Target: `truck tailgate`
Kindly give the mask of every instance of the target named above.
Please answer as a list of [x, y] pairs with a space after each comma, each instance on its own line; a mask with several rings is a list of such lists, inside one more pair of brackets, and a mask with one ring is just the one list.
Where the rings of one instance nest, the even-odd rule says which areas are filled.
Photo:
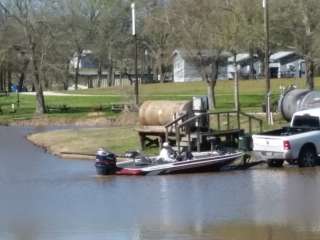
[[282, 152], [284, 151], [283, 146], [283, 141], [284, 141], [283, 137], [272, 137], [261, 135], [254, 135], [253, 138], [253, 150], [256, 151], [278, 152]]

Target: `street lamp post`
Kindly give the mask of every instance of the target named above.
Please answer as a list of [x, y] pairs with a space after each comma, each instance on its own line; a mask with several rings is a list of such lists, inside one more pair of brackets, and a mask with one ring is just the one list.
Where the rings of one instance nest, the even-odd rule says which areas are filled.
[[268, 123], [268, 124], [272, 124], [272, 119], [270, 106], [271, 104], [271, 99], [270, 101], [271, 94], [270, 89], [271, 91], [270, 74], [269, 66], [270, 60], [269, 62], [270, 49], [270, 45], [269, 40], [270, 36], [269, 27], [269, 0], [263, 0], [264, 15], [265, 35], [265, 68], [266, 88], [266, 105], [265, 103], [266, 109], [266, 115]]
[[135, 46], [135, 83], [134, 88], [135, 98], [135, 102], [136, 106], [139, 106], [139, 88], [138, 71], [138, 44], [136, 30], [136, 20], [135, 7], [135, 3], [133, 3], [131, 4], [132, 14], [132, 34], [134, 38]]

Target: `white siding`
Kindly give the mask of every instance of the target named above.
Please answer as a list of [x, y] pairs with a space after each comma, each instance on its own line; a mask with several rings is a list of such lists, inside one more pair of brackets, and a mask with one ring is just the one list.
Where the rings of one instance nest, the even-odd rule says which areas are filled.
[[[174, 75], [174, 82], [185, 82], [202, 81], [202, 78], [198, 68], [190, 61], [190, 62], [185, 60], [177, 50], [173, 59], [173, 61], [174, 71], [173, 69]], [[225, 66], [219, 67], [219, 72], [218, 79], [220, 80], [224, 80], [228, 78], [228, 68], [227, 64], [223, 65]]]
[[185, 70], [184, 81], [187, 82], [198, 81], [202, 79], [200, 74], [198, 68], [190, 62], [185, 62]]
[[176, 54], [176, 56], [174, 58], [174, 82], [184, 82], [184, 68], [185, 62], [182, 58], [180, 54]]

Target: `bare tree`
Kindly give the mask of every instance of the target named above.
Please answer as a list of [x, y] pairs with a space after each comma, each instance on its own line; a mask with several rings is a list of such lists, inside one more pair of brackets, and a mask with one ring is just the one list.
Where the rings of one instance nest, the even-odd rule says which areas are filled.
[[63, 11], [62, 17], [65, 28], [66, 34], [68, 36], [65, 40], [70, 42], [70, 46], [71, 46], [74, 52], [74, 57], [76, 60], [75, 73], [75, 77], [74, 81], [76, 91], [78, 87], [80, 71], [80, 65], [83, 54], [93, 40], [96, 35], [96, 29], [98, 18], [101, 12], [102, 0], [86, 0], [82, 1], [74, 0], [61, 0], [57, 2], [57, 6]]
[[201, 1], [185, 0], [176, 0], [171, 3], [170, 13], [171, 17], [170, 22], [173, 34], [175, 34], [175, 40], [179, 43], [179, 47], [186, 50], [190, 59], [197, 67], [202, 77], [202, 80], [207, 83], [208, 96], [210, 109], [214, 109], [216, 104], [215, 97], [215, 88], [217, 83], [219, 71], [219, 67], [225, 58], [224, 53], [225, 46], [221, 34], [223, 26], [221, 19], [223, 19], [224, 11], [220, 11], [225, 7], [226, 2], [217, 0], [205, 0]]
[[154, 66], [155, 72], [159, 73], [160, 77], [160, 82], [162, 83], [165, 81], [169, 68], [172, 57], [173, 47], [172, 37], [173, 35], [170, 27], [169, 12], [166, 5], [161, 2], [154, 1], [152, 6], [148, 5], [149, 7], [144, 18], [143, 33], [143, 42], [150, 54], [153, 59]]
[[320, 24], [319, 20], [320, 16], [319, 1], [315, 0], [285, 0], [281, 1], [273, 2], [271, 6], [273, 9], [271, 17], [272, 25], [276, 25], [279, 27], [273, 31], [276, 36], [278, 44], [285, 48], [293, 50], [304, 57], [306, 65], [306, 84], [309, 89], [314, 89], [314, 75], [315, 63], [317, 65], [320, 54], [319, 42], [320, 32]]
[[97, 22], [97, 26], [96, 37], [93, 42], [93, 46], [92, 47], [98, 59], [98, 85], [100, 88], [102, 77], [102, 69], [106, 66], [108, 69], [108, 86], [111, 86], [115, 83], [113, 78], [114, 74], [119, 51], [124, 48], [128, 44], [129, 30], [129, 21], [130, 17], [129, 12], [129, 8], [126, 7], [125, 2], [121, 1], [109, 0], [105, 0], [102, 5], [101, 13]]
[[49, 2], [45, 1], [29, 0], [16, 0], [12, 1], [0, 1], [0, 7], [14, 19], [15, 23], [14, 27], [21, 29], [22, 34], [21, 39], [24, 40], [20, 43], [20, 47], [24, 49], [26, 53], [26, 56], [30, 56], [30, 60], [33, 77], [33, 82], [36, 92], [36, 113], [41, 114], [45, 113], [46, 109], [44, 97], [43, 92], [43, 83], [41, 77], [42, 60], [46, 53], [46, 49], [43, 44], [45, 39], [50, 35], [50, 29], [47, 23], [47, 15], [45, 11], [46, 7]]

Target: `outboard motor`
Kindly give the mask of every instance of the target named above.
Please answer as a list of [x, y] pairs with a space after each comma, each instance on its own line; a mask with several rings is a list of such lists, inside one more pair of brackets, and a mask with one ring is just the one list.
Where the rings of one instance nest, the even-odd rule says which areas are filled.
[[117, 162], [116, 155], [110, 152], [103, 150], [105, 149], [99, 148], [96, 154], [96, 160], [95, 165], [97, 172], [97, 174], [102, 175], [107, 175], [114, 174], [116, 171], [117, 169], [116, 160]]

